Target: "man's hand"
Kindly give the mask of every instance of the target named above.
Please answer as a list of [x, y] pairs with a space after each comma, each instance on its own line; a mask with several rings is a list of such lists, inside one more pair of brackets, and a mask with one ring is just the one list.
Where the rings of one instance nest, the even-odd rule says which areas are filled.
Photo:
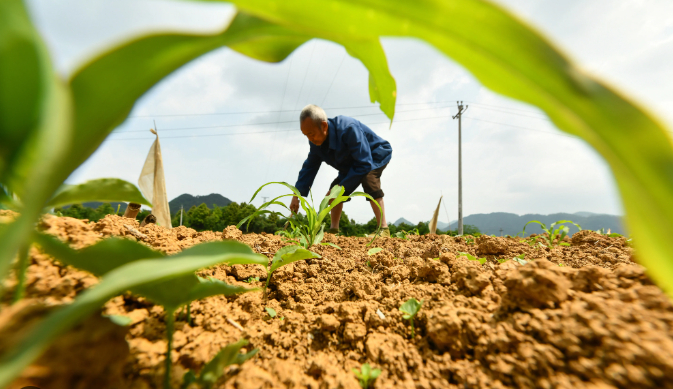
[[291, 211], [292, 212], [296, 214], [297, 213], [298, 213], [300, 203], [298, 198], [297, 196], [293, 196], [290, 204], [289, 207]]

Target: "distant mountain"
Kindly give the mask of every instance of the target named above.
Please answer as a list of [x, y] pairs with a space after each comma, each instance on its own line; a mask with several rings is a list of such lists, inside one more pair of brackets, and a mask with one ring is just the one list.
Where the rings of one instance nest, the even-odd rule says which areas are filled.
[[[126, 210], [127, 204], [128, 203], [122, 202], [110, 202], [111, 206], [116, 210], [119, 204], [120, 208], [120, 212], [124, 212]], [[97, 208], [104, 203], [102, 202], [86, 202], [81, 204], [84, 207], [96, 209]], [[70, 205], [68, 205], [61, 208], [66, 209], [70, 207]], [[143, 208], [147, 207], [143, 205]]]
[[[215, 193], [203, 196], [195, 196], [188, 194], [182, 194], [169, 202], [170, 213], [173, 214], [179, 210], [182, 204], [186, 212], [193, 206], [198, 206], [203, 203], [205, 203], [207, 207], [212, 209], [214, 204], [220, 207], [228, 206], [232, 201], [225, 197], [219, 194]], [[128, 203], [122, 202], [111, 202], [112, 207], [116, 210], [118, 205], [120, 206], [120, 212], [125, 212]], [[81, 205], [90, 208], [97, 208], [104, 203], [100, 202], [86, 202]], [[144, 204], [142, 208], [148, 208]], [[65, 206], [62, 208], [67, 208], [70, 206]]]
[[396, 226], [398, 226], [403, 223], [410, 225], [416, 225], [416, 223], [413, 223], [408, 220], [404, 218], [399, 218], [396, 222], [392, 223]]
[[228, 205], [233, 202], [220, 194], [213, 193], [205, 196], [195, 196], [188, 194], [183, 194], [175, 198], [169, 202], [169, 207], [172, 214], [180, 210], [182, 205], [187, 212], [192, 206], [198, 206], [205, 203], [207, 207], [212, 209], [215, 204], [220, 208]]
[[588, 217], [591, 216], [600, 215], [600, 214], [589, 212], [577, 212], [573, 214], [576, 215], [584, 217]]
[[[513, 236], [522, 231], [525, 224], [532, 220], [537, 220], [547, 225], [548, 228], [551, 223], [561, 220], [570, 220], [580, 225], [582, 229], [597, 230], [602, 228], [611, 230], [611, 232], [625, 234], [625, 230], [620, 216], [600, 214], [582, 213], [581, 214], [590, 214], [587, 216], [582, 216], [578, 213], [573, 214], [567, 213], [559, 213], [548, 215], [533, 214], [519, 215], [508, 213], [498, 212], [487, 214], [477, 214], [466, 216], [463, 221], [464, 225], [473, 225], [479, 228], [481, 232], [490, 235], [511, 235]], [[541, 227], [535, 223], [531, 223], [526, 228], [526, 236], [535, 233], [542, 233]], [[570, 230], [570, 235], [579, 230], [571, 224], [566, 224]], [[457, 227], [457, 222], [451, 222], [450, 229], [455, 230]]]

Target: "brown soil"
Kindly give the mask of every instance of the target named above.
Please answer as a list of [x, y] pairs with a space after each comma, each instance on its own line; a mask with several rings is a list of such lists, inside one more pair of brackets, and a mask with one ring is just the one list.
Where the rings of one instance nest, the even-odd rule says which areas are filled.
[[[568, 247], [534, 248], [519, 239], [483, 237], [468, 245], [463, 239], [444, 236], [412, 236], [408, 241], [396, 238], [380, 238], [373, 244], [385, 250], [368, 257], [367, 239], [338, 237], [327, 233], [325, 240], [339, 245], [342, 250], [326, 246], [313, 247], [323, 258], [298, 262], [278, 269], [272, 279], [267, 303], [260, 291], [231, 297], [214, 297], [192, 303], [193, 324], [181, 320], [176, 323], [173, 359], [173, 386], [177, 388], [186, 369], [198, 370], [224, 346], [243, 337], [260, 350], [256, 357], [239, 367], [230, 367], [217, 388], [360, 388], [351, 369], [367, 362], [383, 371], [373, 388], [673, 388], [673, 304], [633, 260], [632, 251], [624, 238], [608, 238], [586, 230], [574, 235]], [[119, 327], [96, 315], [65, 335], [11, 387], [35, 385], [41, 388], [159, 388], [162, 380], [164, 352], [166, 347], [163, 309], [142, 298], [125, 294], [109, 301], [102, 312], [128, 315], [134, 322], [128, 327]], [[72, 218], [47, 217], [39, 227], [80, 249], [106, 236], [117, 235], [138, 240], [170, 254], [200, 242], [225, 238], [239, 240], [270, 257], [284, 244], [279, 237], [265, 234], [243, 235], [233, 226], [221, 233], [199, 232], [183, 227], [168, 230], [153, 224], [139, 228], [137, 221], [110, 215], [97, 223], [86, 223]], [[30, 326], [54, 306], [71, 301], [78, 293], [98, 282], [92, 275], [63, 266], [33, 248], [28, 273], [27, 300], [16, 306], [4, 309], [0, 317], [0, 340]], [[262, 286], [266, 274], [260, 265], [217, 266], [199, 273], [242, 286], [248, 277], [260, 277], [252, 286]], [[409, 339], [410, 329], [397, 307], [411, 297], [425, 301], [415, 321], [417, 337]], [[501, 264], [496, 259], [513, 257], [524, 252], [529, 263], [522, 266], [510, 260]], [[459, 251], [488, 259], [484, 265], [455, 256]], [[279, 316], [271, 320], [263, 307], [274, 307]], [[5, 283], [10, 289], [16, 282], [10, 279]], [[0, 351], [7, 347], [0, 341]]]

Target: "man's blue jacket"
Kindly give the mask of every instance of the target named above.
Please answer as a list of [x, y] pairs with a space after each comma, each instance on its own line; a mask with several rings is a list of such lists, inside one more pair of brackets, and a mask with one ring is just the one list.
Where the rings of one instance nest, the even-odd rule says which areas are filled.
[[379, 168], [389, 163], [392, 155], [392, 148], [390, 143], [380, 137], [369, 128], [358, 120], [344, 116], [337, 116], [328, 120], [328, 136], [321, 146], [317, 146], [310, 142], [310, 150], [300, 172], [295, 186], [303, 196], [307, 196], [322, 162], [326, 163], [339, 171], [338, 178], [339, 185], [345, 186], [345, 194], [350, 194], [356, 189], [365, 175], [371, 171]]

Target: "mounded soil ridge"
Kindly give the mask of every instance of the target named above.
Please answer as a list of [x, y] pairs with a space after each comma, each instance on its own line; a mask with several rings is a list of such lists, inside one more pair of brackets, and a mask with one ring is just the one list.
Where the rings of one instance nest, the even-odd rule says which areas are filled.
[[[367, 239], [325, 234], [325, 240], [341, 247], [315, 246], [310, 249], [323, 257], [294, 263], [278, 269], [271, 279], [267, 302], [261, 291], [227, 297], [217, 296], [191, 303], [192, 323], [177, 317], [172, 358], [173, 387], [180, 387], [183, 374], [189, 369], [198, 371], [224, 346], [245, 337], [259, 353], [241, 366], [229, 366], [215, 388], [360, 388], [352, 369], [367, 363], [383, 371], [372, 388], [673, 388], [673, 306], [669, 298], [647, 277], [624, 238], [612, 238], [584, 230], [554, 249], [531, 246], [519, 238], [481, 237], [468, 244], [463, 238], [432, 235], [377, 239], [369, 248]], [[109, 300], [99, 315], [93, 316], [62, 336], [9, 387], [34, 386], [42, 388], [122, 388], [145, 389], [162, 387], [165, 348], [165, 314], [162, 308], [141, 297], [126, 294]], [[232, 225], [222, 232], [198, 232], [185, 227], [168, 229], [152, 224], [141, 228], [135, 220], [109, 215], [96, 223], [64, 217], [45, 216], [37, 227], [80, 249], [112, 235], [135, 240], [169, 254], [202, 242], [233, 238], [270, 257], [288, 242], [269, 234], [243, 234]], [[33, 247], [27, 274], [26, 299], [12, 306], [7, 299], [17, 282], [11, 278], [5, 281], [6, 295], [0, 314], [0, 352], [4, 352], [46, 314], [99, 282], [95, 276], [63, 265]], [[267, 273], [258, 265], [220, 265], [198, 272], [236, 285], [263, 287]], [[403, 319], [398, 306], [411, 297], [424, 302], [415, 320], [416, 336], [411, 340], [409, 322]], [[124, 327], [112, 323], [105, 315], [127, 315], [133, 323]], [[460, 251], [488, 260], [484, 264], [456, 256]], [[525, 266], [510, 259], [525, 253]], [[264, 308], [275, 308], [277, 316], [271, 319]], [[366, 253], [371, 247], [384, 248], [373, 256]]]

